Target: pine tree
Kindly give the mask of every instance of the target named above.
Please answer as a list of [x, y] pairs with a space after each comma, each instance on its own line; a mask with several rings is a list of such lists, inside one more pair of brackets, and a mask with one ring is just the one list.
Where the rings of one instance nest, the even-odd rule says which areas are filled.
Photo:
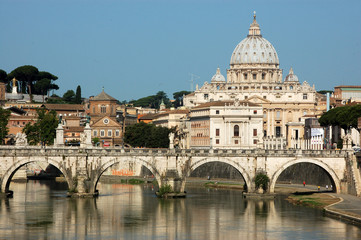
[[80, 104], [82, 103], [81, 94], [81, 89], [80, 85], [78, 85], [76, 90], [75, 101], [76, 104]]

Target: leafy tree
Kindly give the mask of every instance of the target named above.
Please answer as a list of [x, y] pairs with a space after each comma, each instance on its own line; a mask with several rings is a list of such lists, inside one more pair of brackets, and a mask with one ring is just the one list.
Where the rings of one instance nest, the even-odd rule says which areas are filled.
[[0, 82], [7, 83], [8, 82], [7, 75], [7, 74], [4, 70], [0, 69]]
[[51, 80], [46, 78], [40, 80], [35, 83], [34, 88], [35, 88], [37, 93], [40, 93], [43, 97], [43, 103], [44, 101], [44, 95], [47, 94], [48, 89], [51, 82]]
[[[49, 92], [52, 90], [57, 90], [59, 89], [58, 85], [52, 82], [58, 79], [58, 77], [48, 72], [42, 71], [41, 70], [38, 74], [37, 79], [37, 84], [39, 81], [43, 82], [42, 86], [43, 87], [39, 89], [35, 86], [34, 86], [36, 95], [37, 94], [40, 94], [45, 95], [45, 94], [49, 96]], [[45, 83], [47, 84], [44, 84]]]
[[345, 132], [347, 132], [352, 128], [358, 129], [357, 127], [358, 123], [357, 121], [360, 116], [361, 118], [361, 105], [357, 104], [359, 105], [348, 106], [348, 105], [340, 107], [334, 108], [325, 113], [320, 117], [319, 121], [320, 125], [325, 127], [328, 126], [339, 126], [345, 130]]
[[8, 122], [10, 115], [10, 111], [6, 109], [0, 108], [0, 143], [1, 145], [4, 144], [4, 140], [6, 136], [8, 133], [9, 129], [7, 127]]
[[68, 103], [74, 103], [75, 101], [75, 94], [73, 90], [68, 90], [68, 91], [64, 93], [63, 98], [64, 101]]
[[80, 104], [82, 103], [81, 94], [81, 89], [80, 85], [78, 85], [76, 91], [75, 98], [75, 102], [76, 104]]
[[169, 139], [168, 135], [172, 130], [165, 127], [156, 126], [152, 124], [147, 124], [143, 122], [126, 127], [124, 137], [124, 141], [134, 147], [160, 148], [169, 148]]
[[324, 94], [328, 93], [332, 94], [334, 92], [331, 90], [321, 90], [316, 92], [319, 92], [317, 93]]
[[134, 106], [149, 107], [157, 109], [159, 109], [159, 107], [162, 101], [163, 99], [163, 101], [168, 108], [170, 105], [169, 99], [164, 91], [160, 91], [155, 95], [153, 95], [141, 98], [137, 100], [134, 100], [130, 101]]
[[257, 189], [261, 187], [266, 191], [267, 190], [269, 181], [270, 181], [268, 176], [264, 173], [258, 173], [255, 178], [255, 184]]
[[175, 101], [174, 103], [174, 107], [176, 107], [176, 108], [180, 106], [183, 106], [183, 96], [187, 95], [191, 93], [190, 91], [181, 91], [173, 93], [173, 97]]
[[31, 96], [32, 92], [32, 86], [34, 81], [38, 80], [38, 76], [39, 72], [37, 68], [33, 66], [29, 65], [26, 65], [19, 67], [14, 70], [8, 75], [8, 79], [11, 79], [15, 77], [20, 83], [21, 81], [22, 88], [21, 88], [23, 93], [26, 93], [25, 90], [25, 86], [27, 86], [27, 93], [30, 94]]
[[54, 139], [56, 135], [56, 128], [58, 124], [58, 121], [55, 110], [48, 112], [43, 108], [37, 110], [38, 117], [37, 122], [33, 124], [29, 123], [24, 127], [23, 131], [27, 136], [28, 143], [31, 145], [38, 145], [39, 143], [42, 145], [51, 145], [54, 143]]

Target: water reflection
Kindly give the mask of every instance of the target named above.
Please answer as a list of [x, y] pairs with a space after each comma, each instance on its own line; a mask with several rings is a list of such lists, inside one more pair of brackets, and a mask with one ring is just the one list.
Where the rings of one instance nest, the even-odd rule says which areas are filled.
[[361, 239], [361, 229], [323, 216], [320, 210], [290, 205], [280, 197], [273, 200], [249, 200], [243, 199], [239, 191], [210, 189], [191, 187], [187, 188], [188, 194], [187, 199], [176, 199], [164, 200], [156, 198], [151, 185], [99, 184], [100, 196], [96, 199], [74, 199], [66, 198], [66, 186], [62, 189], [62, 185], [45, 184], [41, 182], [29, 182], [28, 184], [22, 183], [12, 183], [14, 199], [4, 199], [0, 201], [0, 239], [156, 239], [294, 239]]

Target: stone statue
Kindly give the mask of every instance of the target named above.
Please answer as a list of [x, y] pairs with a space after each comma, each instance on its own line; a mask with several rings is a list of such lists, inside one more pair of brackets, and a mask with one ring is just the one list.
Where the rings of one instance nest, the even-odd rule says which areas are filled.
[[16, 134], [15, 141], [15, 145], [18, 146], [24, 146], [28, 145], [27, 141], [27, 137], [25, 133], [20, 133], [20, 132]]
[[347, 133], [343, 138], [343, 149], [350, 149], [348, 150], [352, 149], [352, 139], [351, 134]]
[[172, 132], [170, 133], [169, 134], [169, 148], [172, 149], [174, 148], [174, 133]]
[[86, 143], [87, 137], [85, 133], [81, 133], [80, 136], [80, 142], [84, 144]]

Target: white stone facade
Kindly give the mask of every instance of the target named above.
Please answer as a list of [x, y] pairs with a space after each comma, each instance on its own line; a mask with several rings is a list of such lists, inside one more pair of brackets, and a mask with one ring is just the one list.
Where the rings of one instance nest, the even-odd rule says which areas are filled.
[[243, 149], [256, 148], [262, 146], [263, 131], [262, 130], [263, 114], [262, 107], [259, 105], [246, 102], [241, 102], [237, 101], [224, 101], [212, 102], [200, 105], [192, 109], [189, 117], [190, 125], [190, 148], [225, 148], [229, 149], [234, 148], [245, 148]]
[[[317, 109], [316, 90], [305, 81], [301, 85], [292, 68], [283, 82], [282, 71], [279, 67], [279, 61], [277, 53], [272, 44], [262, 37], [260, 29], [254, 15], [254, 20], [250, 27], [248, 36], [237, 45], [231, 57], [230, 67], [227, 71], [227, 80], [223, 77], [218, 68], [216, 75], [211, 78], [211, 83], [205, 82], [203, 86], [196, 88], [196, 91], [184, 97], [184, 105], [190, 109], [204, 103], [215, 101], [234, 101], [236, 99], [262, 105], [263, 109], [263, 135], [269, 137], [276, 137], [291, 138], [294, 131], [294, 126], [303, 128], [304, 123], [300, 119], [306, 115], [315, 115], [320, 111]], [[298, 134], [301, 139], [303, 135], [303, 130]]]

